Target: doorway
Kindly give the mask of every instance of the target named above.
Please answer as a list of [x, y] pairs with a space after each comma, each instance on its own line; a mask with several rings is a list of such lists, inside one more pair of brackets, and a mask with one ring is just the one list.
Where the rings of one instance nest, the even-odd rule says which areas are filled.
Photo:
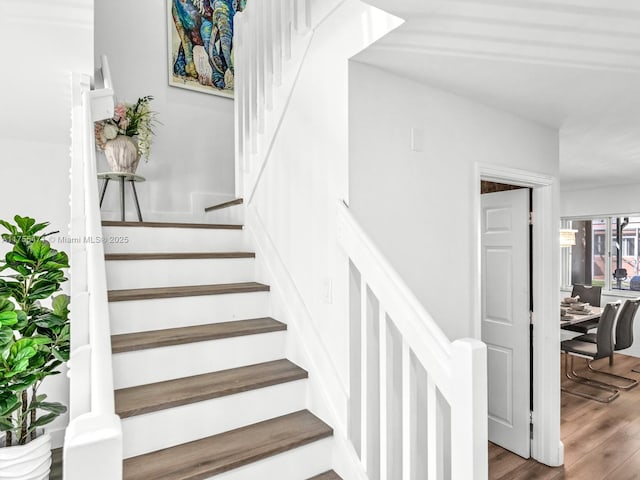
[[540, 462], [550, 466], [562, 466], [564, 453], [560, 435], [560, 387], [557, 375], [560, 334], [557, 319], [557, 306], [559, 302], [559, 277], [556, 272], [559, 258], [558, 225], [559, 226], [557, 180], [549, 175], [495, 165], [476, 163], [474, 206], [473, 211], [477, 234], [474, 250], [475, 256], [473, 329], [475, 338], [482, 339], [482, 227], [481, 184], [481, 180], [528, 188], [531, 192], [530, 200], [533, 213], [533, 228], [531, 234], [531, 250], [530, 279], [531, 296], [535, 309], [532, 319], [533, 331], [531, 335], [530, 360], [533, 412], [531, 417], [530, 456]]

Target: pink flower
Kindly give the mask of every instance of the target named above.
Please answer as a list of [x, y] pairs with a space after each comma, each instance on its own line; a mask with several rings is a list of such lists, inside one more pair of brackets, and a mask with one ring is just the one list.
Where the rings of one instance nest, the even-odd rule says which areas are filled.
[[114, 111], [114, 120], [118, 121], [122, 119], [126, 118], [126, 110], [127, 110], [125, 105], [121, 103], [120, 103], [115, 106]]

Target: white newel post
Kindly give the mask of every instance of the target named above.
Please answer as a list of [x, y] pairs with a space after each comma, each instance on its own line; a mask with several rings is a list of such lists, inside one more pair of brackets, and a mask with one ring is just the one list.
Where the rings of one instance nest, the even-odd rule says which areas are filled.
[[451, 419], [451, 472], [453, 480], [464, 480], [468, 479], [483, 480], [488, 479], [488, 427], [487, 418], [488, 410], [487, 387], [487, 372], [486, 365], [487, 359], [486, 346], [483, 342], [473, 339], [463, 339], [452, 342], [451, 347], [452, 372]]

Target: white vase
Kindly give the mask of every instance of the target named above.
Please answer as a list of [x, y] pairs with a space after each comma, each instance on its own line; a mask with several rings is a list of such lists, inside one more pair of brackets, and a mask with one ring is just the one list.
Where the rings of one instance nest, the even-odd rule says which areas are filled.
[[105, 141], [104, 151], [112, 172], [117, 173], [135, 173], [140, 159], [140, 156], [136, 139], [123, 135], [119, 135], [114, 139]]
[[45, 434], [26, 444], [0, 448], [0, 480], [48, 480], [51, 466], [51, 439], [49, 435]]

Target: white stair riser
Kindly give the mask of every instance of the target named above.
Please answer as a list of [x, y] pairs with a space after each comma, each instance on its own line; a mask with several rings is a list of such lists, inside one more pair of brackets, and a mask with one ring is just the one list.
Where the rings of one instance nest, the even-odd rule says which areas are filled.
[[103, 227], [103, 240], [105, 253], [133, 253], [156, 252], [170, 253], [177, 252], [237, 251], [244, 250], [244, 238], [242, 230], [220, 229], [157, 228], [136, 227]]
[[112, 334], [119, 334], [162, 329], [263, 317], [269, 316], [269, 299], [268, 292], [252, 292], [246, 293], [215, 295], [117, 302], [110, 302], [109, 307], [110, 321]]
[[253, 258], [234, 258], [230, 259], [191, 259], [169, 260], [141, 260], [107, 261], [107, 285], [109, 289], [120, 289], [143, 288], [224, 283], [246, 282], [251, 281], [255, 278]]
[[331, 469], [332, 443], [333, 439], [329, 437], [247, 465], [209, 478], [206, 480], [254, 480], [259, 479], [298, 480], [310, 478]]
[[211, 211], [205, 213], [204, 217], [208, 223], [235, 224], [244, 224], [244, 206], [242, 204]]
[[123, 419], [122, 423], [124, 444], [124, 457], [127, 458], [192, 441], [304, 409], [306, 380], [298, 380], [218, 398]]
[[285, 331], [250, 335], [178, 345], [113, 354], [114, 385], [116, 389], [146, 384], [244, 366], [283, 358], [285, 350]]

